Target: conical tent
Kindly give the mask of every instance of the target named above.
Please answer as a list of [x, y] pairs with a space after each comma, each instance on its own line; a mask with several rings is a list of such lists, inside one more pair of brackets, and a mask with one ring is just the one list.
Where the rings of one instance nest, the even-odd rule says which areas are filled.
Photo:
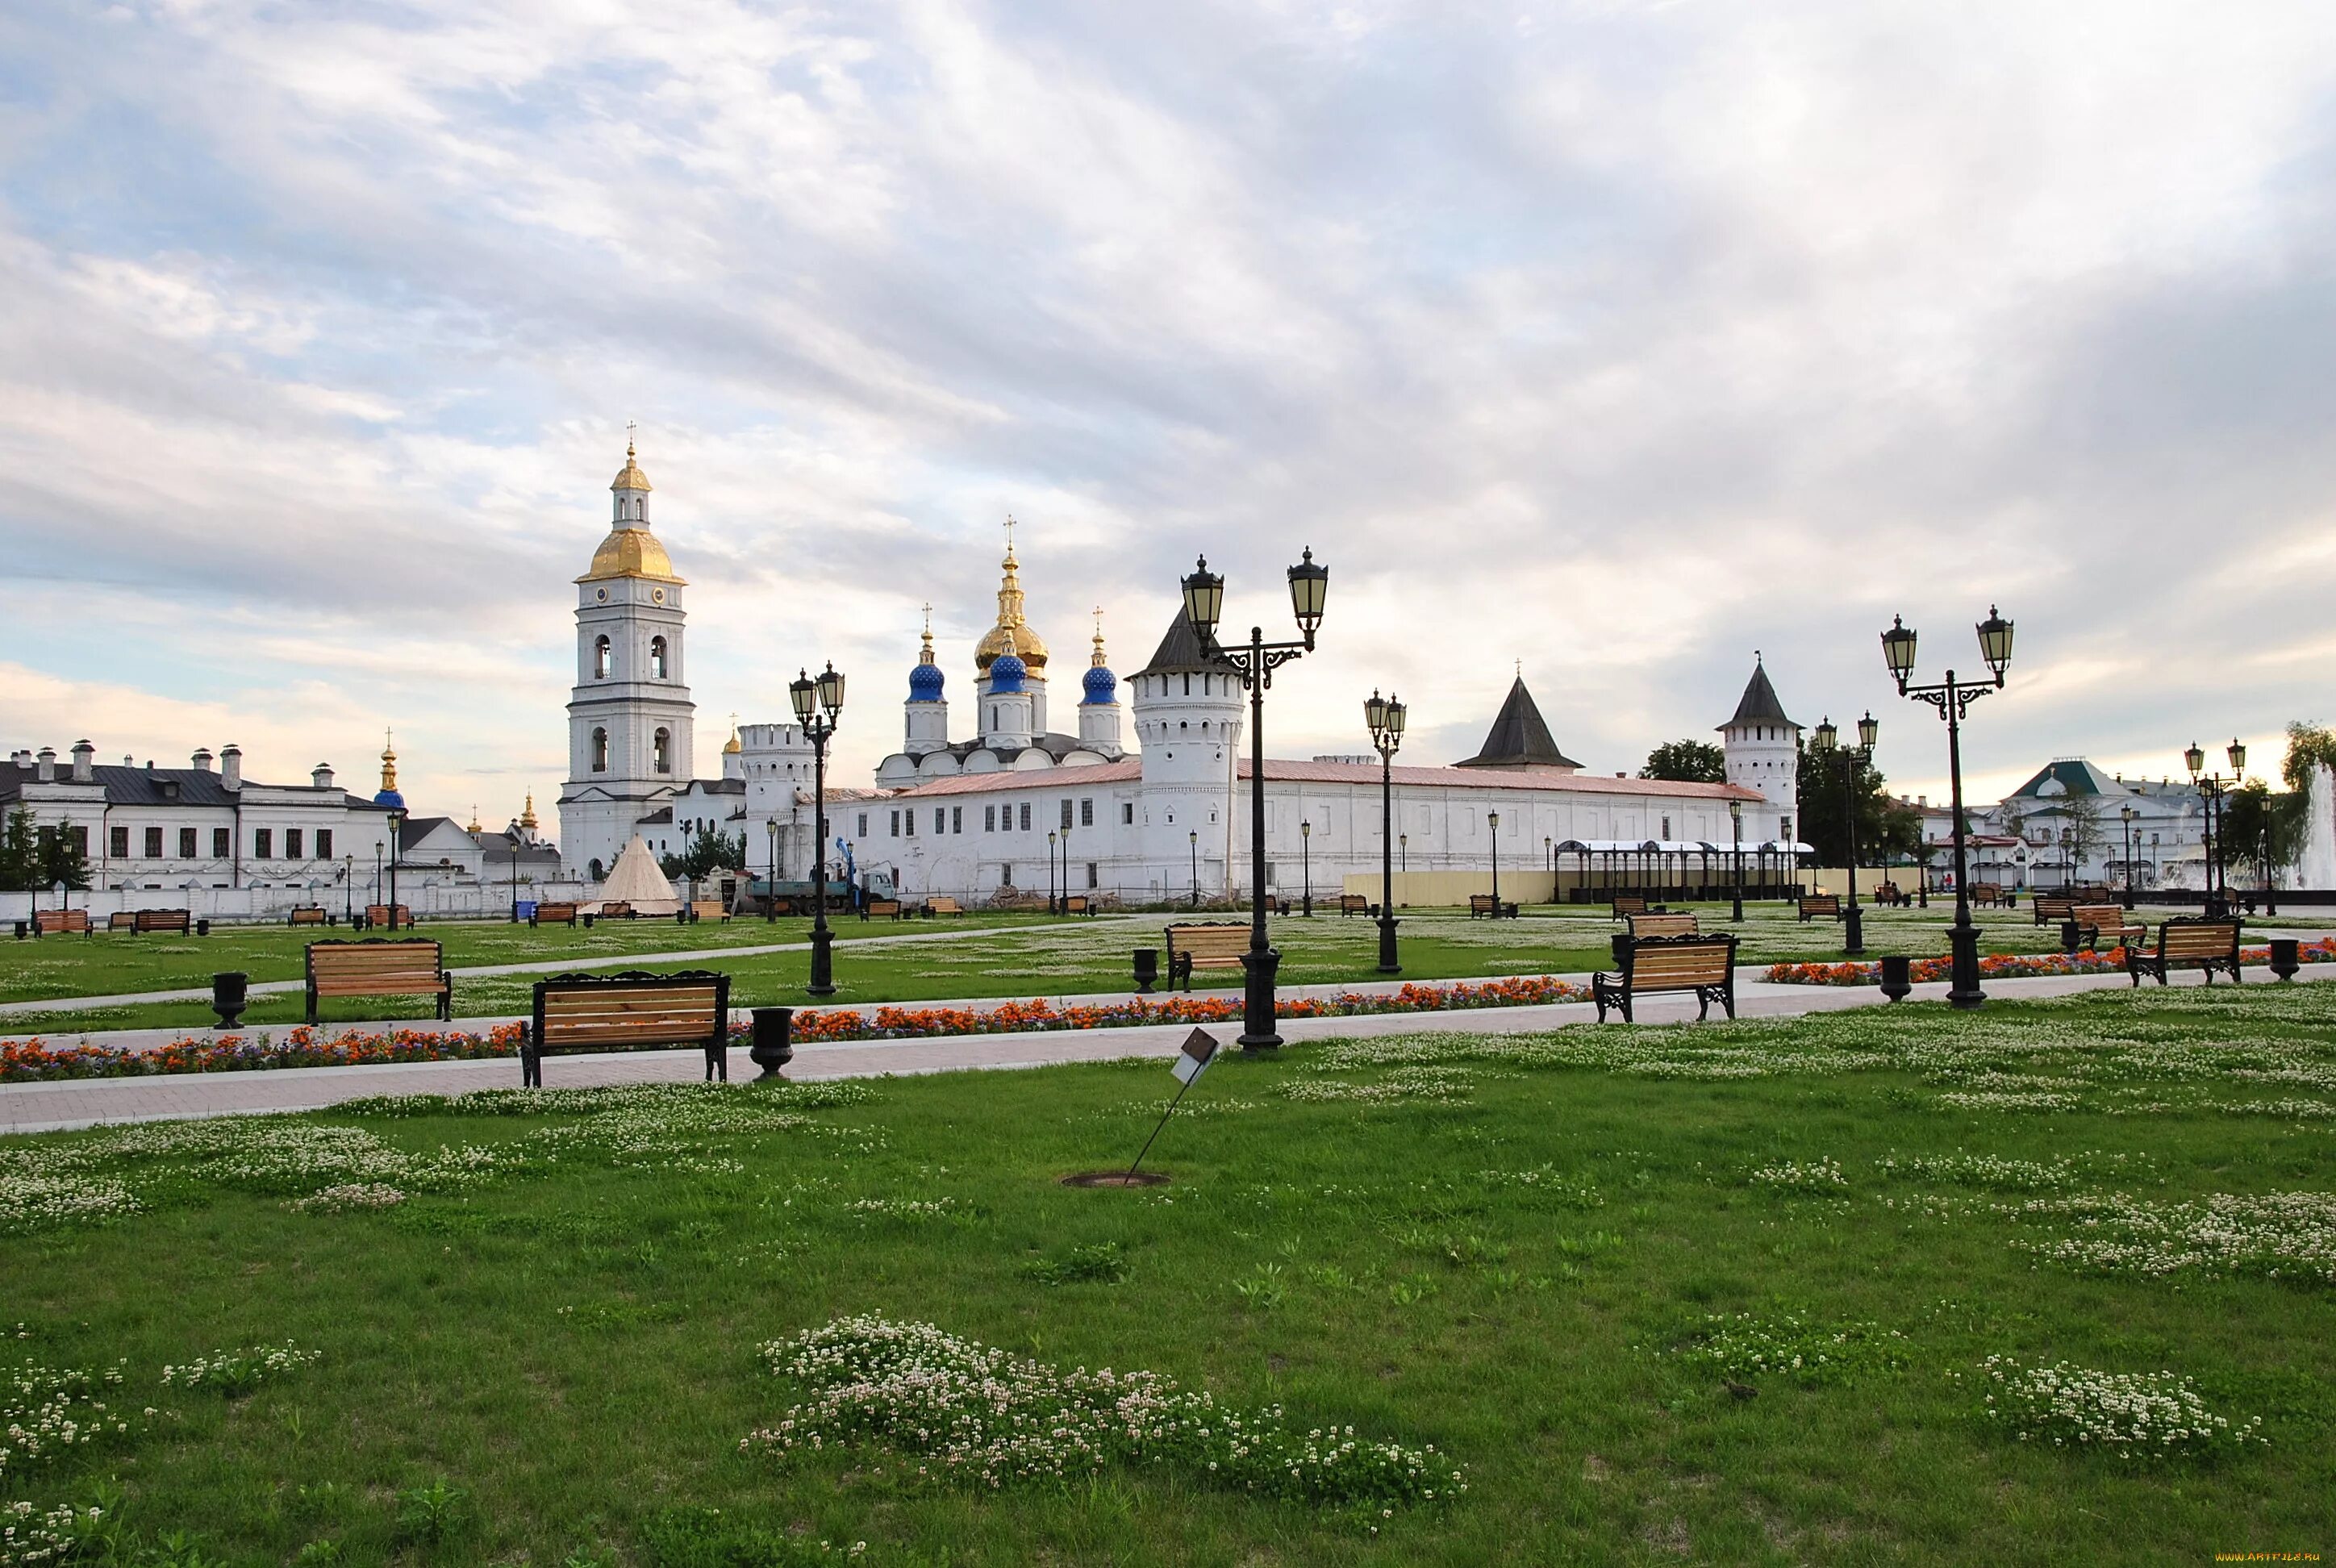
[[641, 837], [636, 833], [621, 852], [599, 893], [601, 903], [619, 902], [628, 903], [635, 913], [644, 915], [669, 915], [681, 909], [681, 903], [671, 883], [659, 868], [651, 851]]

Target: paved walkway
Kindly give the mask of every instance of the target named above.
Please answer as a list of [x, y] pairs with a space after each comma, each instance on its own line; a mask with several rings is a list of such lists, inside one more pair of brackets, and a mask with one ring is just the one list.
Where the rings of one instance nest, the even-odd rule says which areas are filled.
[[[516, 1060], [493, 1060], [195, 1075], [0, 1086], [0, 1133], [27, 1133], [131, 1122], [312, 1110], [355, 1097], [389, 1094], [446, 1094], [517, 1085]], [[1173, 1056], [1191, 1026], [1174, 1025], [1086, 1031], [1051, 1031], [800, 1047], [785, 1076], [798, 1082]], [[1430, 1032], [1533, 1033], [1594, 1019], [1590, 1003], [1282, 1021], [1281, 1033], [1290, 1041]], [[702, 1076], [702, 1056], [683, 1051], [553, 1057], [545, 1069], [551, 1086], [695, 1081]], [[1876, 988], [1820, 988], [1738, 981], [1739, 1017], [1786, 1017], [1886, 1004]], [[2128, 985], [2123, 974], [1991, 980], [1986, 989], [2001, 1000], [2031, 999]], [[1642, 1023], [1680, 1021], [1694, 1017], [1692, 998], [1668, 997], [1644, 999], [1638, 1008]], [[741, 1048], [729, 1057], [733, 1082], [750, 1078], [757, 1071]], [[2336, 965], [2307, 966], [2298, 979], [2336, 980]], [[1938, 982], [1914, 987], [1916, 999], [1943, 999], [1948, 986]], [[1229, 1026], [1211, 1031], [1229, 1044], [1239, 1029]]]

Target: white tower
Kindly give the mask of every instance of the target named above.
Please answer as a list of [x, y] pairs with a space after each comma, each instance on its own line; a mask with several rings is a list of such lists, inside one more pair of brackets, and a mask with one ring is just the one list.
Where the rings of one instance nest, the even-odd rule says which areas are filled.
[[571, 869], [594, 881], [606, 875], [640, 818], [688, 781], [693, 769], [693, 705], [686, 681], [684, 588], [662, 546], [650, 531], [646, 510], [651, 488], [628, 440], [626, 463], [612, 483], [613, 523], [578, 584], [578, 677], [569, 705], [571, 765], [559, 801], [564, 860]]
[[983, 678], [982, 724], [984, 743], [1008, 758], [1031, 745], [1034, 740], [1034, 698], [1023, 660], [1015, 654], [1004, 654], [992, 662]]
[[1122, 710], [1116, 697], [1116, 678], [1107, 665], [1101, 626], [1101, 609], [1095, 610], [1095, 623], [1090, 667], [1082, 679], [1083, 699], [1078, 710], [1079, 739], [1083, 748], [1115, 761], [1123, 753]]
[[1148, 664], [1130, 679], [1134, 691], [1132, 707], [1141, 750], [1142, 787], [1137, 837], [1145, 864], [1144, 875], [1169, 896], [1196, 881], [1202, 896], [1212, 896], [1224, 888], [1233, 767], [1241, 739], [1243, 697], [1236, 677], [1207, 660], [1190, 623], [1180, 609]]
[[1757, 654], [1756, 667], [1732, 718], [1718, 728], [1723, 737], [1726, 781], [1758, 792], [1767, 803], [1765, 808], [1747, 808], [1744, 820], [1744, 837], [1747, 844], [1768, 841], [1795, 842], [1797, 824], [1796, 793], [1800, 726], [1787, 717]]
[[910, 675], [910, 694], [903, 706], [905, 755], [918, 758], [949, 746], [948, 705], [944, 694], [945, 676], [936, 660], [930, 628], [930, 605], [926, 603], [920, 659]]

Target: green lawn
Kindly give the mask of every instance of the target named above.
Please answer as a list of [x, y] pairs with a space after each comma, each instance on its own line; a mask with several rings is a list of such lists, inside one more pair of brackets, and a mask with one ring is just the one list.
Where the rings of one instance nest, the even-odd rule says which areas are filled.
[[[946, 941], [852, 946], [868, 937], [936, 930], [934, 924], [842, 923], [835, 968], [839, 1002], [915, 1001], [1127, 991], [1134, 947], [1160, 945], [1162, 916], [1134, 920], [991, 917]], [[102, 994], [136, 982], [122, 970], [141, 963], [171, 975], [151, 985], [206, 983], [212, 968], [242, 967], [257, 979], [298, 978], [306, 933], [245, 931], [208, 939], [102, 938], [0, 946], [0, 982], [28, 997]], [[1612, 923], [1602, 912], [1539, 910], [1516, 921], [1474, 920], [1449, 910], [1407, 911], [1401, 929], [1404, 977], [1420, 980], [1585, 971], [1610, 964]], [[427, 929], [446, 943], [449, 967], [641, 951], [654, 968], [656, 951], [805, 940], [807, 921], [676, 927], [653, 922], [604, 925], [590, 931], [446, 924]], [[1274, 918], [1285, 985], [1350, 984], [1377, 980], [1376, 925], [1361, 918]], [[1741, 951], [1745, 963], [1839, 959], [1842, 928], [1828, 920], [1801, 923], [1786, 904], [1748, 906]], [[206, 1004], [187, 1002], [94, 1008], [19, 1017], [14, 1031], [58, 1036], [83, 1030], [142, 1027], [206, 1027], [214, 1020]], [[733, 1001], [739, 1006], [806, 1002], [807, 951], [722, 959], [706, 964], [734, 976]], [[1942, 954], [1951, 910], [1868, 911], [1864, 927], [1868, 953]], [[528, 1011], [535, 975], [456, 976], [456, 1016], [520, 1015]], [[1984, 928], [1986, 951], [2030, 952], [2058, 948], [2058, 930], [2007, 915]], [[426, 1018], [430, 1009], [419, 998], [346, 998], [325, 1008], [326, 1019]], [[304, 1017], [301, 997], [256, 998], [245, 1021], [255, 1027], [290, 1025]], [[1238, 987], [1239, 970], [1201, 975], [1200, 986]], [[1706, 929], [1725, 929], [1725, 905], [1704, 909]]]
[[[881, 1081], [823, 1106], [738, 1088], [489, 1097], [466, 1115], [366, 1111], [5, 1141], [1, 1154], [0, 1319], [38, 1368], [124, 1369], [108, 1398], [137, 1430], [0, 1473], [0, 1497], [49, 1505], [118, 1479], [133, 1534], [180, 1532], [211, 1562], [743, 1563], [819, 1561], [815, 1542], [867, 1542], [869, 1563], [2199, 1563], [2219, 1551], [2327, 1552], [2336, 1530], [2336, 985], [2249, 986], [1992, 1005], [1975, 1017], [1915, 1005], [1779, 1023], [1347, 1041], [1225, 1062], [1203, 1079], [1152, 1156], [1174, 1182], [1152, 1193], [1066, 1190], [1056, 1176], [1127, 1160], [1174, 1086], [1158, 1063]], [[762, 1365], [761, 1343], [873, 1311], [1068, 1367], [1155, 1370], [1242, 1408], [1283, 1405], [1288, 1425], [1437, 1449], [1466, 1473], [1465, 1495], [1389, 1509], [1246, 1496], [1182, 1461], [975, 1489], [914, 1479], [934, 1458], [844, 1441], [784, 1462], [740, 1445], [806, 1396]], [[2268, 1442], [2160, 1459], [2022, 1441], [1987, 1417], [1987, 1357], [2190, 1379], [2195, 1398]], [[159, 1383], [164, 1365], [291, 1339], [321, 1357], [238, 1398]], [[1737, 1313], [1805, 1354], [1802, 1373], [1691, 1354]], [[407, 1200], [380, 1212], [294, 1213], [287, 1202], [350, 1181], [403, 1184]], [[27, 1230], [27, 1207], [75, 1197], [144, 1212]], [[686, 1549], [671, 1509], [718, 1508], [735, 1551]], [[1808, 1373], [1831, 1344], [1839, 1375]]]

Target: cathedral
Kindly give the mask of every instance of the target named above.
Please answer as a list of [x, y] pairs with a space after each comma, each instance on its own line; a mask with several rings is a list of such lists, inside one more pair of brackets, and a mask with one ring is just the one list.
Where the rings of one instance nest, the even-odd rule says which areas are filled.
[[[658, 853], [677, 852], [705, 827], [745, 839], [749, 870], [784, 881], [807, 877], [816, 853], [836, 872], [879, 873], [907, 900], [947, 894], [970, 904], [1057, 887], [1143, 903], [1222, 899], [1248, 885], [1250, 761], [1241, 745], [1248, 707], [1238, 679], [1210, 658], [1176, 605], [1151, 657], [1124, 680], [1110, 668], [1099, 613], [1067, 724], [1050, 728], [1048, 648], [1030, 622], [1009, 521], [994, 625], [978, 640], [971, 666], [969, 735], [953, 738], [948, 676], [934, 648], [929, 615], [901, 704], [901, 742], [866, 787], [829, 784], [827, 846], [813, 843], [812, 747], [792, 721], [734, 726], [716, 778], [693, 776], [693, 707], [686, 681], [685, 582], [649, 528], [650, 484], [630, 443], [614, 483], [611, 528], [577, 583], [577, 679], [569, 706], [570, 767], [559, 801], [563, 853], [572, 875], [597, 883], [636, 833]], [[1722, 726], [1727, 782], [1703, 784], [1591, 774], [1562, 752], [1520, 674], [1476, 755], [1450, 764], [1392, 769], [1397, 858], [1406, 872], [1551, 869], [1562, 855], [1654, 847], [1685, 854], [1730, 845], [1739, 812], [1746, 850], [1792, 843], [1798, 726], [1786, 717], [1764, 667], [1757, 666], [1734, 716]], [[1281, 897], [1335, 894], [1349, 874], [1377, 874], [1384, 852], [1379, 762], [1369, 754], [1265, 762], [1269, 885]]]

